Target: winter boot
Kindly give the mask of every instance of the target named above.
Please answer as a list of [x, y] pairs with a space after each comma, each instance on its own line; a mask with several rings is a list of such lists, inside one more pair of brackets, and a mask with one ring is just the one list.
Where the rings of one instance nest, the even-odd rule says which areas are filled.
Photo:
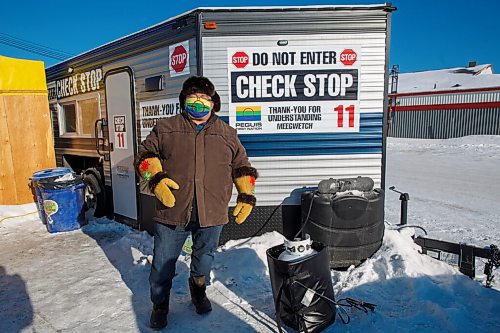
[[191, 276], [189, 279], [189, 285], [191, 296], [191, 300], [195, 307], [198, 314], [204, 314], [212, 311], [211, 304], [209, 300], [206, 296], [206, 291], [205, 278], [204, 276], [195, 278]]
[[168, 300], [167, 300], [166, 304], [154, 304], [150, 319], [150, 328], [154, 330], [161, 330], [162, 328], [166, 327], [168, 322], [167, 319], [167, 315], [169, 311]]

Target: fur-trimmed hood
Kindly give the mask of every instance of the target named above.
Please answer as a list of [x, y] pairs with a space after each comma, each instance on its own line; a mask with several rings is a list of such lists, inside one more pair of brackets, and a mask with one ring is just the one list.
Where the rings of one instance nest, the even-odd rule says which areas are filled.
[[179, 95], [179, 100], [182, 111], [185, 109], [185, 102], [187, 96], [195, 93], [202, 93], [210, 96], [214, 104], [213, 109], [214, 112], [219, 112], [221, 105], [220, 98], [218, 94], [215, 89], [215, 87], [211, 81], [207, 78], [202, 76], [192, 76], [186, 80], [183, 84], [182, 90]]

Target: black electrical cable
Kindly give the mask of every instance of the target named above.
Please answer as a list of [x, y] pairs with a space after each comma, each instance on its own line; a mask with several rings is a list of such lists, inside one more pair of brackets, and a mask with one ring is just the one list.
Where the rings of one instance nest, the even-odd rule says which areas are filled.
[[345, 309], [345, 307], [355, 308], [368, 313], [368, 309], [373, 312], [375, 310], [376, 304], [366, 302], [349, 298], [343, 298], [335, 301], [330, 298], [319, 293], [312, 289], [311, 289], [300, 282], [296, 280], [291, 283], [296, 283], [306, 289], [311, 291], [324, 301], [329, 302], [334, 305], [340, 310], [343, 311], [347, 319], [344, 319], [340, 313], [337, 313], [338, 316], [344, 324], [348, 324], [350, 321], [350, 317]]
[[275, 208], [272, 212], [268, 218], [260, 228], [246, 240], [241, 243], [237, 244], [237, 246], [240, 246], [248, 242], [259, 234], [264, 228], [271, 220], [275, 213], [282, 205], [282, 203], [279, 204], [279, 205], [275, 207]]
[[[264, 228], [271, 220], [277, 210], [281, 207], [283, 203], [280, 203], [272, 212], [268, 218], [259, 229], [246, 240], [241, 243], [240, 243], [235, 246], [240, 246], [248, 242], [259, 234]], [[310, 213], [312, 208], [313, 200], [314, 196], [318, 194], [319, 193], [318, 191], [314, 191], [313, 196], [306, 219], [303, 224], [301, 228], [294, 237], [295, 238], [296, 238], [300, 235], [309, 219]]]
[[314, 191], [313, 194], [307, 215], [300, 230], [298, 231], [294, 237], [294, 239], [298, 238], [301, 234], [306, 225], [309, 220], [310, 215], [312, 208], [314, 200], [314, 197], [319, 193], [318, 191]]
[[399, 231], [400, 230], [404, 228], [405, 228], [411, 227], [420, 229], [426, 234], [424, 235], [428, 235], [427, 231], [422, 227], [421, 226], [413, 225], [403, 225], [401, 226], [400, 226], [396, 228], [395, 229]]

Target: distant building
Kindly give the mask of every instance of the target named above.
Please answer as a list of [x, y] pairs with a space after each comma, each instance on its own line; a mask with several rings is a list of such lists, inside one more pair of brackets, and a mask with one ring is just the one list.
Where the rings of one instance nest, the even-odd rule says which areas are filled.
[[500, 135], [500, 75], [494, 74], [491, 64], [481, 65], [472, 62], [466, 67], [398, 74], [397, 89], [391, 89], [391, 81], [388, 90], [397, 92], [389, 94], [389, 135], [395, 137], [437, 139], [459, 137], [470, 135]]

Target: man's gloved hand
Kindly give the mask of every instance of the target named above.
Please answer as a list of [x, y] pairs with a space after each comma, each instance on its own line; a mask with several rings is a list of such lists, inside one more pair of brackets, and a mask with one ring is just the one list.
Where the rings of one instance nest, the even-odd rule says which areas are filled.
[[242, 202], [238, 202], [233, 212], [233, 216], [237, 217], [236, 218], [235, 221], [238, 225], [239, 224], [243, 223], [250, 214], [254, 206], [250, 204]]
[[163, 171], [162, 166], [160, 160], [156, 157], [151, 157], [145, 159], [140, 162], [139, 167], [139, 171], [142, 177], [145, 181], [150, 181], [153, 176], [162, 171]]
[[258, 176], [257, 170], [251, 167], [243, 167], [235, 171], [236, 175], [233, 180], [238, 191], [237, 204], [232, 215], [236, 217], [236, 223], [240, 224], [244, 222], [250, 214], [255, 206], [256, 200], [254, 193], [255, 184], [255, 180]]
[[175, 205], [175, 198], [171, 190], [172, 189], [176, 190], [179, 189], [179, 185], [169, 178], [166, 172], [163, 171], [162, 164], [158, 157], [149, 155], [150, 156], [139, 161], [136, 167], [139, 172], [141, 177], [148, 183], [149, 188], [162, 203], [164, 205], [170, 208]]
[[162, 178], [154, 188], [154, 194], [165, 206], [170, 208], [174, 207], [175, 203], [175, 198], [171, 190], [172, 189], [176, 190], [179, 189], [179, 185], [172, 180], [168, 178]]

